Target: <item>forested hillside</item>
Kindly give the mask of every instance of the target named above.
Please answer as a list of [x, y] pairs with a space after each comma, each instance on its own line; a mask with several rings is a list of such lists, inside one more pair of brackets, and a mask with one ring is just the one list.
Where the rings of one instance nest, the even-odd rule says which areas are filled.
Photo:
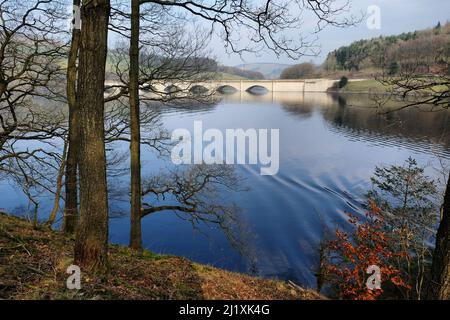
[[357, 41], [331, 52], [322, 66], [323, 71], [330, 73], [338, 71], [363, 71], [365, 70], [376, 71], [383, 69], [387, 70], [390, 74], [396, 74], [405, 69], [410, 70], [413, 68], [418, 72], [429, 73], [434, 73], [442, 71], [443, 59], [449, 59], [450, 55], [450, 22], [443, 25], [439, 22], [434, 28], [406, 33], [394, 36], [389, 36]]

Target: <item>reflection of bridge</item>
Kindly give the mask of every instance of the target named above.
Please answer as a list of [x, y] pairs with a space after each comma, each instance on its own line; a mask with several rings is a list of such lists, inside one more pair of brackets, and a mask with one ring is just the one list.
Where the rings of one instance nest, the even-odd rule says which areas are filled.
[[[157, 82], [149, 84], [154, 91], [161, 92], [194, 91], [222, 91], [227, 89], [225, 88], [233, 89], [242, 92], [248, 91], [254, 88], [263, 88], [271, 92], [326, 92], [336, 82], [335, 80], [321, 79], [307, 79], [303, 80], [217, 80], [193, 82], [187, 81], [178, 82], [176, 81]], [[108, 81], [106, 86], [114, 86], [119, 84], [112, 81]]]
[[270, 92], [266, 94], [253, 94], [245, 91], [243, 92], [238, 92], [231, 94], [223, 95], [222, 98], [223, 100], [232, 102], [235, 101], [241, 102], [260, 103], [268, 103], [270, 104], [275, 103], [280, 104], [303, 105], [315, 105], [319, 106], [328, 107], [336, 105], [336, 99], [333, 98], [333, 95], [325, 93], [317, 92], [315, 93], [313, 92], [306, 94], [302, 92]]

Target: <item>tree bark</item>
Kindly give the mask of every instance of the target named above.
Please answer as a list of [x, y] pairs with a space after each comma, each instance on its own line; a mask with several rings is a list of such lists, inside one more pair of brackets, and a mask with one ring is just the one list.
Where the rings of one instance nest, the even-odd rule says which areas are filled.
[[131, 0], [131, 27], [130, 50], [130, 79], [129, 85], [130, 97], [129, 101], [130, 105], [130, 116], [131, 138], [130, 148], [131, 158], [131, 203], [130, 222], [131, 226], [130, 231], [130, 247], [138, 251], [142, 250], [141, 210], [142, 206], [141, 201], [141, 172], [140, 149], [141, 136], [140, 131], [140, 110], [139, 87], [139, 40], [140, 18], [140, 7], [139, 0]]
[[[67, 97], [69, 109], [69, 147], [67, 156], [66, 167], [65, 192], [65, 209], [63, 223], [63, 231], [67, 234], [73, 234], [76, 229], [78, 218], [78, 179], [77, 175], [78, 163], [77, 157], [79, 152], [78, 123], [77, 88], [76, 84], [77, 78], [77, 63], [81, 30], [74, 27], [72, 31], [72, 39], [68, 62], [67, 75]], [[80, 0], [73, 0], [73, 6], [80, 6]]]
[[108, 264], [107, 254], [108, 250], [108, 208], [106, 168], [106, 156], [104, 140], [105, 133], [104, 126], [104, 94], [108, 36], [108, 27], [111, 8], [109, 0], [97, 0], [93, 1], [85, 1], [81, 11], [82, 23], [79, 56], [78, 79], [79, 131], [79, 143], [80, 207], [79, 221], [76, 232], [75, 253], [75, 264], [85, 269], [105, 272]]
[[446, 300], [450, 299], [450, 175], [449, 177], [445, 194], [441, 220], [436, 237], [436, 246], [433, 254], [433, 258], [431, 270], [431, 278], [428, 293], [428, 298], [433, 299]]

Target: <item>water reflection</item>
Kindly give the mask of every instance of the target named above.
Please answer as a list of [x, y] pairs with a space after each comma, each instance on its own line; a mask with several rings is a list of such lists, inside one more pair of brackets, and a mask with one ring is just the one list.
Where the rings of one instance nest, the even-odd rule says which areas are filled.
[[329, 125], [331, 129], [352, 139], [361, 139], [371, 143], [377, 142], [382, 143], [393, 143], [397, 140], [401, 140], [404, 145], [418, 151], [414, 144], [419, 143], [423, 149], [428, 143], [439, 147], [436, 151], [442, 156], [447, 156], [445, 150], [450, 148], [450, 112], [445, 110], [429, 112], [426, 108], [413, 108], [396, 111], [395, 109], [402, 104], [394, 103], [385, 110], [377, 109], [368, 95], [340, 95], [316, 93], [296, 93], [270, 92], [263, 96], [257, 96], [247, 93], [239, 93], [226, 98], [227, 101], [252, 102], [257, 102], [279, 104], [289, 113], [304, 118], [311, 117], [314, 112], [320, 112]]
[[[250, 191], [234, 196], [233, 200], [242, 208], [242, 218], [251, 230], [253, 240], [249, 244], [256, 252], [258, 259], [251, 268], [247, 257], [236, 254], [217, 232], [209, 230], [210, 241], [204, 242], [192, 236], [188, 226], [182, 227], [179, 222], [163, 220], [179, 231], [177, 235], [166, 236], [157, 230], [158, 221], [147, 221], [148, 234], [161, 234], [160, 243], [154, 243], [154, 236], [146, 240], [150, 248], [188, 256], [197, 260], [240, 271], [254, 271], [263, 276], [289, 279], [310, 286], [314, 285], [313, 269], [317, 259], [317, 247], [325, 228], [332, 228], [337, 224], [345, 224], [347, 211], [362, 215], [365, 203], [364, 195], [370, 186], [370, 177], [375, 166], [384, 163], [401, 163], [412, 154], [422, 165], [435, 161], [435, 150], [445, 157], [449, 158], [448, 113], [425, 113], [418, 110], [407, 110], [393, 114], [381, 115], [369, 107], [371, 102], [367, 97], [338, 97], [326, 94], [301, 94], [270, 92], [264, 95], [254, 95], [244, 91], [222, 97], [222, 102], [205, 112], [193, 108], [191, 113], [179, 113], [177, 109], [165, 113], [163, 121], [169, 129], [184, 128], [192, 130], [194, 121], [202, 120], [205, 128], [217, 128], [221, 130], [228, 128], [280, 128], [280, 173], [273, 177], [261, 177], [253, 166], [244, 166], [237, 169], [251, 187]], [[357, 104], [365, 107], [352, 107]], [[431, 176], [436, 173], [430, 169]]]

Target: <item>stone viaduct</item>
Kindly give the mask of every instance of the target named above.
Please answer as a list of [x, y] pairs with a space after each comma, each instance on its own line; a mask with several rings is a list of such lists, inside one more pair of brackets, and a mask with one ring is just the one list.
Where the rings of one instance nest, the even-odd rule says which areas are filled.
[[[332, 87], [336, 80], [322, 79], [303, 79], [301, 80], [222, 80], [200, 81], [199, 82], [189, 81], [180, 82], [176, 81], [157, 82], [148, 84], [147, 89], [150, 85], [154, 91], [167, 93], [188, 90], [193, 91], [197, 90], [204, 91], [222, 91], [226, 88], [240, 92], [250, 91], [256, 88], [263, 88], [270, 92], [325, 92]], [[106, 87], [112, 87], [120, 85], [119, 83], [112, 81], [106, 81]], [[145, 86], [141, 89], [145, 90]]]

